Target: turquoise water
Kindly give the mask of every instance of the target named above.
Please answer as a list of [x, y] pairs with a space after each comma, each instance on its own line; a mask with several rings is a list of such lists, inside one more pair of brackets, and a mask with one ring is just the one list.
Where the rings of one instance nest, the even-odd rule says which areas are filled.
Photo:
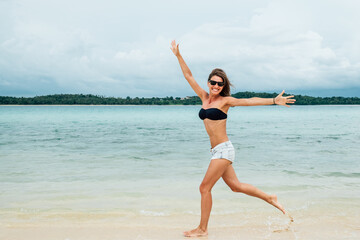
[[[119, 218], [131, 216], [171, 216], [189, 214], [199, 214], [199, 198], [198, 187], [206, 171], [210, 157], [210, 145], [202, 121], [197, 117], [200, 106], [0, 106], [0, 216], [18, 218], [19, 214], [26, 213], [33, 217], [41, 213], [116, 213]], [[360, 193], [360, 130], [360, 106], [295, 106], [288, 108], [277, 106], [231, 108], [228, 114], [228, 135], [236, 150], [236, 159], [233, 165], [240, 181], [250, 183], [268, 192], [277, 194], [293, 210], [305, 208], [312, 204], [322, 205], [323, 200], [359, 205]], [[235, 194], [220, 180], [214, 189], [214, 214], [230, 214], [244, 211], [244, 205], [259, 204], [255, 211], [265, 211], [269, 206]]]

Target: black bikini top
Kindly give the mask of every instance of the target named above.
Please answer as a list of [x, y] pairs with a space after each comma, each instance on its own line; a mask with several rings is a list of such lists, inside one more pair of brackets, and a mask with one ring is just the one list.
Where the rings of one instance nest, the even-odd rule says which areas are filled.
[[217, 108], [213, 108], [205, 109], [201, 108], [201, 110], [199, 112], [199, 118], [203, 120], [207, 118], [211, 120], [222, 120], [227, 118], [227, 114], [222, 111], [221, 110]]

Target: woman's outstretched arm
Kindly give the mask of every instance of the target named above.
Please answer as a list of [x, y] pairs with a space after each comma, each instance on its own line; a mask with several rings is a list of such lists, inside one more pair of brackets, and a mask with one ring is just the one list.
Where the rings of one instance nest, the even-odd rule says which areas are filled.
[[260, 98], [256, 97], [245, 99], [239, 99], [232, 97], [227, 97], [227, 104], [231, 106], [231, 107], [238, 106], [249, 106], [268, 105], [272, 105], [274, 104], [279, 105], [283, 105], [289, 107], [291, 107], [290, 106], [286, 104], [291, 104], [295, 102], [296, 100], [292, 98], [295, 96], [288, 96], [284, 97], [281, 95], [283, 95], [285, 91], [283, 90], [277, 97], [273, 98]]
[[195, 80], [190, 70], [186, 64], [179, 51], [179, 44], [176, 45], [176, 43], [174, 39], [171, 43], [171, 49], [178, 60], [182, 71], [185, 78], [188, 82], [197, 95], [199, 96], [202, 101], [207, 94], [207, 92], [203, 89], [201, 88]]

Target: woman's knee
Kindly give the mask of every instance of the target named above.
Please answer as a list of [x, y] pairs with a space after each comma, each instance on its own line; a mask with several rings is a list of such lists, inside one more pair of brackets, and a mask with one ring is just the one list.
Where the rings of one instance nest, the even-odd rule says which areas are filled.
[[201, 194], [202, 194], [206, 193], [211, 192], [211, 187], [209, 185], [205, 183], [201, 183], [199, 187], [199, 190]]
[[231, 187], [231, 190], [234, 192], [241, 192], [240, 188], [238, 187]]

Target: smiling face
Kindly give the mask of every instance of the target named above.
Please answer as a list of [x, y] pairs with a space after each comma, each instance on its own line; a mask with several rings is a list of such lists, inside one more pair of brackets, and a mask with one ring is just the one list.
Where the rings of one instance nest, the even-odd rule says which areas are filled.
[[217, 84], [213, 85], [212, 86], [210, 82], [211, 81], [220, 82], [224, 82], [222, 78], [218, 76], [214, 75], [215, 76], [212, 76], [210, 80], [209, 82], [208, 80], [209, 93], [213, 95], [219, 95], [222, 90], [224, 86], [221, 86], [221, 87]]
[[[209, 94], [214, 95], [219, 95], [224, 97], [227, 96], [231, 96], [230, 90], [230, 86], [232, 86], [226, 74], [223, 70], [219, 68], [216, 68], [212, 70], [212, 71], [209, 75], [208, 80]], [[223, 86], [219, 86], [218, 84], [212, 85], [213, 84], [217, 82], [221, 82]]]

